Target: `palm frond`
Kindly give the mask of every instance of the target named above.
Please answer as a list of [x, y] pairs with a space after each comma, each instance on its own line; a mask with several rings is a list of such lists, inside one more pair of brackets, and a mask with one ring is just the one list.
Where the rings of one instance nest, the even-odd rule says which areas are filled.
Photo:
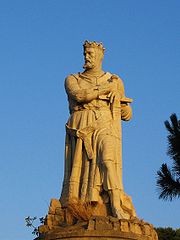
[[173, 165], [172, 170], [176, 175], [180, 177], [180, 121], [178, 121], [176, 114], [173, 114], [170, 116], [171, 124], [167, 121], [165, 121], [165, 125], [167, 130], [169, 131], [168, 140], [168, 149], [167, 153], [173, 160]]
[[157, 173], [157, 186], [159, 189], [159, 193], [160, 191], [159, 197], [160, 199], [169, 200], [171, 201], [174, 197], [180, 197], [180, 179], [175, 177], [172, 173], [172, 171], [168, 168], [167, 164], [162, 164], [161, 168], [160, 169]]

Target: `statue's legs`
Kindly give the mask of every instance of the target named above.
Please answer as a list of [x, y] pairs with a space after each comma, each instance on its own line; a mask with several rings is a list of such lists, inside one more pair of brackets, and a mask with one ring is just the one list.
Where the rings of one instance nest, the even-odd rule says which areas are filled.
[[[117, 173], [118, 170], [122, 170], [120, 169], [116, 169], [115, 160], [117, 158], [115, 148], [118, 146], [116, 146], [114, 137], [110, 135], [104, 135], [101, 142], [101, 153], [102, 169], [104, 177], [103, 182], [103, 186], [108, 192], [110, 197], [112, 212], [114, 216], [119, 218], [120, 219], [128, 219], [129, 215], [124, 212], [121, 206], [120, 193], [123, 189], [121, 189], [122, 183], [118, 178]], [[121, 161], [121, 160], [122, 159], [118, 160]]]
[[114, 165], [113, 161], [109, 159], [105, 159], [104, 161], [103, 159], [103, 165], [104, 163], [106, 174], [107, 174], [107, 178], [108, 184], [107, 182], [108, 192], [110, 197], [112, 212], [114, 216], [120, 219], [127, 219], [129, 218], [129, 214], [126, 214], [123, 210], [121, 206], [120, 195], [120, 189], [118, 189], [116, 184], [117, 176]]

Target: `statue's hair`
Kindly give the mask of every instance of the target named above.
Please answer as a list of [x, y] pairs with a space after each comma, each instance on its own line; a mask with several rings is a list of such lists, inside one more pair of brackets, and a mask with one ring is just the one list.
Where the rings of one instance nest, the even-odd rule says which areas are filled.
[[103, 54], [105, 50], [105, 48], [103, 46], [102, 42], [99, 43], [94, 41], [92, 42], [91, 42], [87, 40], [86, 40], [83, 45], [84, 49], [87, 48], [97, 48], [101, 50], [102, 50]]

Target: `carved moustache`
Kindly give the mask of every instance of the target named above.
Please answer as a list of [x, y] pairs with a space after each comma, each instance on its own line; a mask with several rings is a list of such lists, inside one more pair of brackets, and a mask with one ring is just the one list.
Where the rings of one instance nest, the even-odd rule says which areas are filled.
[[89, 59], [85, 59], [85, 63], [91, 63], [91, 60]]

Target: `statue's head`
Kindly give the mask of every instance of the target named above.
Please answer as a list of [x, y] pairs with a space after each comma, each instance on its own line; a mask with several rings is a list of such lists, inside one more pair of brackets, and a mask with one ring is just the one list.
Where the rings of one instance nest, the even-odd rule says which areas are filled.
[[92, 42], [90, 42], [86, 40], [84, 43], [83, 48], [84, 46], [84, 57], [85, 63], [83, 67], [83, 68], [88, 69], [92, 69], [98, 66], [101, 66], [104, 55], [105, 48], [104, 48], [102, 43]]

